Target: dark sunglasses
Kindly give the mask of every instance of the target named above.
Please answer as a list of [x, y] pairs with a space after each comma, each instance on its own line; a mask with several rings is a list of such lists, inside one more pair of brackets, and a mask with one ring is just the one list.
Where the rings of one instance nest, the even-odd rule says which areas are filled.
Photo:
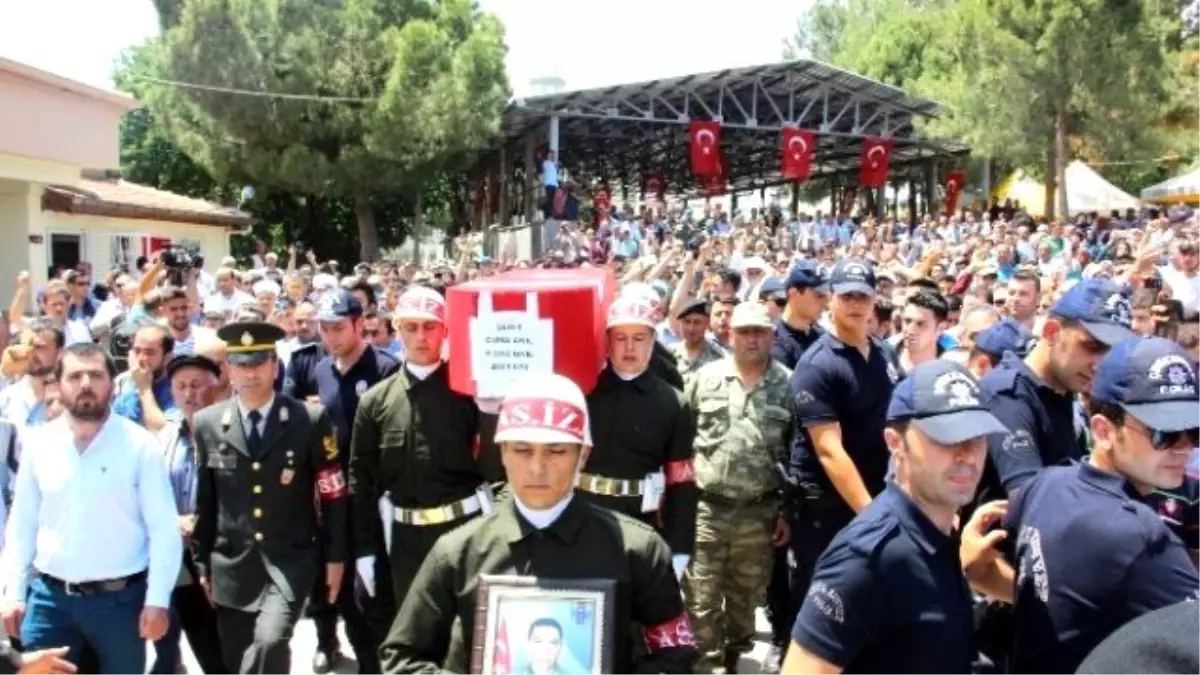
[[1157, 450], [1164, 450], [1175, 447], [1180, 443], [1181, 439], [1186, 438], [1189, 445], [1193, 448], [1200, 447], [1200, 428], [1193, 428], [1193, 429], [1174, 431], [1168, 431], [1150, 430], [1150, 434], [1152, 446]]

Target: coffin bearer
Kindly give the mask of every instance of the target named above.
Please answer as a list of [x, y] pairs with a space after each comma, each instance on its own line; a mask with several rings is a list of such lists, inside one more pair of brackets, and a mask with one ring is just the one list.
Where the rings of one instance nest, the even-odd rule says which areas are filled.
[[346, 529], [347, 487], [333, 433], [325, 412], [273, 391], [278, 367], [275, 344], [285, 333], [268, 323], [232, 323], [221, 328], [217, 335], [227, 343], [230, 375], [236, 395], [228, 401], [206, 408], [195, 416], [194, 435], [200, 460], [194, 540], [197, 566], [203, 583], [217, 609], [217, 621], [226, 664], [242, 673], [288, 672], [290, 668], [290, 638], [306, 597], [313, 584], [321, 564], [325, 564], [328, 599], [337, 599], [347, 552]]
[[[397, 371], [398, 363], [388, 354], [371, 346], [363, 337], [363, 307], [353, 293], [338, 289], [325, 295], [320, 301], [316, 317], [322, 342], [329, 350], [329, 355], [317, 363], [312, 374], [320, 404], [325, 408], [333, 429], [336, 446], [325, 451], [336, 453], [344, 471], [348, 471], [352, 429], [360, 398], [374, 385]], [[355, 597], [355, 575], [343, 575], [342, 587], [335, 606], [325, 603], [325, 584], [320, 574], [314, 589], [310, 614], [317, 628], [318, 648], [313, 658], [313, 670], [318, 673], [328, 672], [335, 667], [340, 652], [337, 633], [337, 619], [340, 613], [361, 673], [379, 672], [378, 645], [394, 616], [395, 608], [389, 594], [383, 606], [377, 601]], [[348, 518], [342, 525], [352, 534], [355, 530]], [[384, 542], [381, 537], [375, 544], [376, 550], [383, 553]], [[350, 551], [357, 549], [351, 536]]]
[[[566, 377], [552, 375], [531, 375], [515, 383], [504, 402], [496, 435], [513, 497], [498, 504], [493, 514], [473, 520], [438, 540], [425, 560], [381, 650], [385, 673], [436, 672], [444, 662], [467, 662], [463, 655], [451, 655], [451, 629], [457, 618], [463, 625], [465, 653], [483, 649], [485, 636], [475, 632], [476, 594], [482, 575], [514, 575], [558, 579], [616, 580], [616, 601], [612, 609], [613, 660], [607, 672], [690, 673], [697, 653], [666, 543], [648, 525], [580, 499], [574, 489], [577, 473], [587, 459], [591, 444], [589, 418], [582, 391]], [[486, 672], [503, 672], [496, 661], [485, 665]], [[646, 627], [636, 638], [631, 630], [633, 624]], [[506, 666], [518, 667], [514, 658]]]
[[[405, 362], [398, 372], [379, 383], [360, 398], [352, 434], [350, 467], [356, 570], [369, 592], [393, 592], [397, 606], [403, 602], [412, 580], [431, 547], [440, 536], [493, 507], [492, 483], [501, 483], [505, 477], [492, 441], [496, 415], [483, 413], [471, 397], [455, 393], [449, 386], [448, 369], [440, 358], [446, 334], [444, 297], [428, 287], [412, 287], [400, 297], [394, 316], [405, 348]], [[391, 588], [375, 588], [376, 541], [384, 541], [390, 562]]]
[[77, 343], [64, 349], [55, 371], [67, 413], [44, 425], [23, 430], [24, 453], [17, 480], [0, 568], [4, 589], [3, 621], [8, 635], [19, 635], [25, 649], [70, 648], [68, 660], [78, 663], [86, 647], [95, 652], [101, 673], [145, 673], [146, 640], [158, 640], [168, 631], [170, 599], [183, 555], [175, 504], [163, 459], [150, 432], [111, 411], [115, 363], [101, 347], [92, 343]]
[[755, 635], [755, 608], [762, 603], [772, 569], [775, 548], [787, 545], [788, 527], [780, 512], [784, 503], [785, 465], [792, 435], [791, 371], [771, 358], [772, 324], [766, 307], [759, 303], [740, 303], [732, 316], [731, 355], [701, 368], [685, 388], [685, 400], [697, 416], [695, 467], [698, 498], [695, 553], [686, 573], [684, 588], [701, 658], [696, 672], [736, 672], [739, 657], [752, 649]]
[[693, 467], [694, 422], [680, 392], [649, 369], [660, 309], [637, 295], [624, 295], [612, 303], [607, 321], [608, 361], [593, 392], [587, 398], [595, 436], [595, 451], [588, 456], [578, 488], [597, 503], [659, 527], [672, 550], [677, 573], [681, 575], [694, 546], [697, 495]]

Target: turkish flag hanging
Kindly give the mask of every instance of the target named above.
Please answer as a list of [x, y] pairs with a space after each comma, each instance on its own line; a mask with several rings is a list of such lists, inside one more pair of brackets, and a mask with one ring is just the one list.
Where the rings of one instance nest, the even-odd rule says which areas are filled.
[[951, 214], [957, 210], [958, 203], [965, 181], [965, 174], [961, 171], [950, 171], [946, 176], [944, 185], [945, 195], [945, 214]]
[[720, 172], [720, 123], [713, 121], [692, 121], [689, 126], [689, 148], [691, 169], [694, 175], [702, 178], [714, 175]]
[[781, 137], [781, 173], [786, 180], [803, 181], [809, 177], [815, 149], [815, 136], [811, 130], [787, 127], [782, 130]]
[[661, 173], [657, 172], [650, 172], [643, 175], [643, 198], [648, 199], [652, 197], [661, 201], [664, 197], [665, 193], [665, 182]]
[[883, 187], [886, 182], [893, 143], [890, 139], [868, 137], [863, 141], [859, 181], [860, 185], [866, 187]]

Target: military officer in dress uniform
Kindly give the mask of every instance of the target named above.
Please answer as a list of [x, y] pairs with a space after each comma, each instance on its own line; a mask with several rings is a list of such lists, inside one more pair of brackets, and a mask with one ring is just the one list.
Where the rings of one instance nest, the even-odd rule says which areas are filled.
[[340, 465], [337, 444], [324, 411], [273, 391], [278, 364], [274, 345], [285, 333], [274, 325], [259, 322], [228, 324], [217, 335], [228, 344], [230, 377], [236, 396], [198, 412], [193, 429], [198, 456], [197, 517], [194, 532], [195, 557], [202, 585], [217, 608], [217, 620], [226, 664], [242, 673], [288, 672], [290, 668], [289, 639], [320, 565], [324, 561], [330, 601], [336, 599], [341, 583], [346, 552], [347, 482]]
[[975, 658], [972, 596], [959, 561], [959, 544], [954, 534], [957, 511], [972, 500], [987, 458], [987, 436], [1006, 432], [1005, 427], [981, 404], [979, 384], [964, 366], [943, 359], [920, 363], [895, 389], [888, 405], [884, 438], [895, 461], [895, 479], [838, 533], [818, 560], [794, 627], [792, 641], [782, 666], [782, 673], [896, 672], [901, 673], [970, 673]]
[[687, 569], [684, 588], [702, 660], [696, 671], [736, 673], [739, 657], [752, 649], [755, 632], [755, 608], [762, 602], [772, 570], [775, 547], [787, 545], [788, 527], [780, 513], [784, 503], [785, 465], [794, 429], [789, 369], [770, 358], [773, 325], [766, 307], [759, 303], [741, 303], [734, 310], [731, 323], [732, 355], [702, 367], [689, 381], [684, 398], [697, 415], [695, 466], [699, 500], [697, 512], [695, 556]]
[[444, 298], [431, 288], [411, 287], [400, 297], [393, 315], [405, 347], [405, 362], [398, 372], [383, 380], [360, 397], [351, 438], [350, 477], [357, 573], [370, 593], [375, 594], [375, 542], [384, 540], [392, 570], [392, 587], [377, 592], [392, 592], [399, 607], [426, 554], [440, 536], [493, 507], [493, 485], [505, 479], [492, 439], [496, 417], [486, 402], [477, 402], [450, 389], [447, 368], [440, 358], [446, 334]]
[[673, 551], [677, 573], [681, 575], [693, 550], [697, 497], [693, 469], [694, 421], [681, 393], [648, 369], [655, 338], [655, 327], [660, 319], [660, 309], [637, 295], [624, 295], [612, 303], [607, 322], [609, 359], [593, 392], [587, 398], [596, 441], [578, 481], [580, 490], [599, 504], [658, 526]]
[[[464, 660], [451, 654], [451, 626], [459, 619], [463, 628], [465, 654], [478, 654], [480, 672], [529, 672], [529, 663], [518, 660], [508, 640], [527, 633], [510, 621], [506, 631], [494, 631], [491, 663], [483, 663], [485, 635], [477, 631], [477, 592], [487, 574], [557, 580], [570, 589], [570, 579], [613, 581], [611, 660], [576, 665], [586, 672], [617, 672], [690, 673], [696, 656], [693, 637], [672, 566], [670, 548], [653, 529], [640, 521], [597, 506], [575, 494], [575, 478], [589, 455], [591, 436], [587, 406], [578, 385], [559, 375], [531, 375], [515, 383], [504, 401], [496, 436], [513, 497], [498, 504], [495, 512], [467, 523], [439, 539], [425, 560], [381, 650], [385, 673], [434, 672], [446, 661]], [[645, 628], [635, 636], [630, 627], [636, 624]], [[505, 605], [493, 602], [491, 612]]]

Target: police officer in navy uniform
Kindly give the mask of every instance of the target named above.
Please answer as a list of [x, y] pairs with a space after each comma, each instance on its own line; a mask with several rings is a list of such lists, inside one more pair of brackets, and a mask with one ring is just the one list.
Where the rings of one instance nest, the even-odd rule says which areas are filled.
[[959, 562], [959, 545], [954, 533], [957, 511], [972, 499], [986, 459], [986, 436], [1006, 431], [981, 403], [977, 381], [963, 366], [942, 359], [919, 364], [895, 389], [887, 412], [886, 443], [896, 463], [895, 480], [838, 534], [820, 558], [796, 621], [782, 673], [890, 672], [899, 673], [969, 673], [975, 658], [971, 593]]
[[828, 302], [829, 287], [816, 264], [810, 260], [802, 260], [794, 264], [784, 282], [786, 301], [782, 314], [775, 324], [773, 344], [771, 354], [774, 359], [790, 369], [794, 369], [801, 355], [825, 332], [817, 323]]
[[228, 365], [236, 396], [196, 413], [193, 429], [198, 461], [196, 522], [192, 542], [201, 583], [216, 607], [217, 623], [226, 664], [242, 673], [287, 672], [291, 669], [289, 639], [322, 562], [326, 567], [328, 597], [336, 599], [347, 554], [347, 482], [338, 457], [337, 446], [325, 411], [273, 391], [277, 362], [275, 343], [285, 335], [277, 326], [265, 323], [233, 323], [220, 328], [217, 336], [228, 344]]
[[805, 596], [817, 559], [837, 533], [884, 490], [890, 452], [883, 435], [888, 403], [900, 374], [893, 349], [868, 332], [868, 320], [874, 310], [874, 273], [868, 261], [842, 258], [829, 274], [832, 296], [830, 308], [831, 331], [821, 336], [798, 360], [791, 385], [799, 427], [794, 437], [789, 474], [798, 485], [798, 499], [791, 509], [792, 594], [797, 607]]
[[[977, 546], [984, 554], [963, 555], [963, 563], [976, 589], [1015, 604], [1009, 672], [1073, 673], [1092, 649], [1123, 624], [1147, 612], [1196, 597], [1200, 580], [1183, 544], [1145, 501], [1152, 490], [1180, 486], [1200, 427], [1200, 394], [1185, 350], [1165, 338], [1136, 338], [1118, 345], [1098, 364], [1088, 404], [1094, 450], [1085, 464], [1044, 469], [1011, 497], [1006, 511], [990, 514], [1004, 522], [1003, 538], [1016, 543], [1013, 562]], [[974, 536], [963, 532], [964, 552]]]
[[1019, 359], [1024, 359], [1037, 341], [1033, 334], [1012, 319], [1003, 319], [978, 334], [967, 358], [967, 366], [977, 378], [981, 378], [999, 366], [1006, 353], [1011, 352]]
[[[372, 386], [396, 372], [400, 365], [391, 355], [370, 345], [363, 336], [363, 308], [358, 298], [349, 291], [338, 289], [322, 297], [316, 315], [322, 342], [331, 352], [314, 366], [313, 373], [316, 395], [328, 414], [336, 440], [337, 456], [347, 476], [351, 444], [351, 434], [359, 400]], [[345, 574], [336, 606], [325, 602], [325, 584], [322, 574], [314, 588], [310, 613], [317, 628], [318, 648], [313, 658], [313, 671], [327, 672], [335, 667], [338, 656], [337, 617], [341, 615], [361, 673], [378, 672], [380, 667], [377, 654], [378, 647], [394, 615], [395, 606], [390, 594], [379, 594], [373, 598], [364, 594], [355, 595], [355, 575]], [[386, 554], [381, 540], [376, 543], [381, 563], [375, 566], [376, 578], [388, 578]], [[348, 518], [343, 525], [351, 532], [350, 548], [354, 550], [353, 535], [355, 529]]]
[[329, 355], [320, 340], [299, 347], [291, 352], [285, 371], [284, 383], [281, 392], [287, 395], [303, 401], [317, 394], [316, 384], [313, 374], [316, 364]]

